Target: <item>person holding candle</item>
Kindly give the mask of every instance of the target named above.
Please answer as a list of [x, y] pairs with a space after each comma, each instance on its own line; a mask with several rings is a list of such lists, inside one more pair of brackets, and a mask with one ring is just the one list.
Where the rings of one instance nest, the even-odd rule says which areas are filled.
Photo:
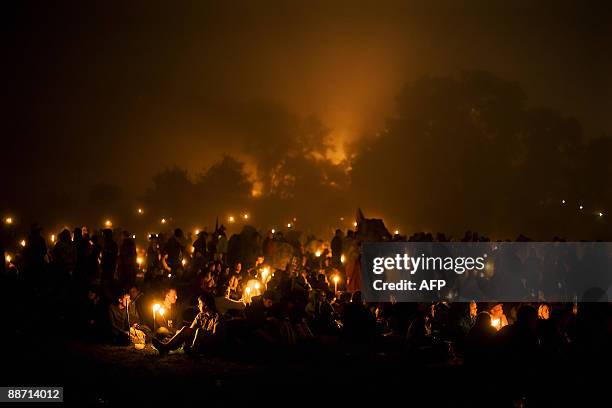
[[190, 326], [183, 326], [169, 339], [165, 341], [153, 338], [153, 346], [159, 351], [160, 355], [164, 355], [183, 346], [185, 351], [188, 353], [200, 352], [211, 347], [216, 340], [217, 328], [221, 319], [220, 315], [216, 312], [214, 302], [208, 297], [198, 296], [198, 313]]
[[491, 322], [492, 326], [499, 330], [504, 327], [508, 325], [508, 321], [504, 312], [502, 303], [492, 303], [490, 306], [489, 312], [491, 316]]
[[164, 301], [162, 302], [160, 310], [163, 308], [163, 313], [156, 313], [155, 321], [156, 333], [154, 334], [164, 337], [172, 337], [176, 332], [176, 325], [178, 316], [176, 302], [178, 298], [176, 289], [171, 287], [166, 290], [164, 296]]
[[136, 340], [134, 337], [137, 335], [142, 338], [147, 337], [147, 332], [150, 337], [150, 331], [145, 325], [141, 324], [141, 320], [137, 310], [131, 303], [130, 296], [127, 291], [120, 291], [116, 297], [117, 302], [109, 306], [108, 313], [111, 332], [111, 339], [114, 344], [127, 345]]

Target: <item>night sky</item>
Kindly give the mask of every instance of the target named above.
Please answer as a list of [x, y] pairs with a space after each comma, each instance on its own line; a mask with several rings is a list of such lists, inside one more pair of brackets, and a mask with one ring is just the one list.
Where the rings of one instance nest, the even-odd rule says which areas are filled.
[[[265, 2], [261, 1], [203, 2], [186, 3], [122, 2], [25, 2], [4, 11], [9, 45], [4, 61], [7, 87], [1, 169], [5, 179], [0, 209], [28, 223], [37, 220], [46, 225], [97, 223], [109, 215], [130, 224], [130, 211], [144, 205], [151, 220], [166, 214], [185, 224], [250, 211], [257, 226], [265, 229], [297, 216], [307, 230], [327, 231], [351, 220], [358, 205], [369, 215], [384, 217], [390, 229], [463, 231], [472, 227], [491, 234], [548, 233], [605, 234], [610, 230], [592, 215], [601, 210], [612, 212], [612, 194], [605, 182], [612, 170], [607, 153], [611, 152], [612, 28], [607, 2], [519, 1], [430, 2], [348, 1]], [[175, 166], [186, 171], [190, 186], [176, 188], [182, 199], [168, 200], [168, 190], [154, 184], [154, 175]], [[223, 170], [234, 165], [233, 158], [244, 165], [240, 189], [213, 180], [235, 180]], [[565, 198], [572, 209], [584, 201], [584, 217], [570, 220], [558, 203]], [[230, 155], [217, 173], [202, 176], [226, 155]]]

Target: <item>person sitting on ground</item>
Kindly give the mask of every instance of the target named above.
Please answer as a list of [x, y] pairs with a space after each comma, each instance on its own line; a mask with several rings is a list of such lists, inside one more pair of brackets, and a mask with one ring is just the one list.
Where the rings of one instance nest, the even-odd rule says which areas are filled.
[[136, 309], [141, 319], [144, 319], [146, 315], [145, 297], [144, 293], [140, 290], [139, 285], [133, 284], [129, 289], [131, 303]]
[[131, 343], [144, 342], [146, 328], [141, 324], [137, 309], [134, 307], [130, 307], [130, 295], [125, 291], [120, 291], [116, 297], [117, 301], [109, 306], [108, 312], [111, 334], [111, 340], [114, 344], [123, 345], [128, 345]]
[[368, 342], [372, 340], [375, 334], [376, 322], [374, 315], [370, 311], [364, 304], [362, 300], [360, 290], [353, 293], [351, 302], [344, 307], [341, 318], [343, 324], [342, 335], [345, 341], [360, 343], [361, 342]]
[[177, 292], [175, 288], [168, 288], [164, 294], [164, 300], [161, 305], [163, 312], [156, 313], [155, 323], [156, 327], [156, 335], [163, 337], [172, 337], [176, 333], [177, 317], [179, 316], [176, 304], [178, 297]]
[[94, 341], [100, 341], [104, 336], [104, 329], [106, 325], [107, 312], [108, 308], [100, 293], [100, 288], [92, 285], [88, 291], [87, 300], [83, 309], [82, 323], [84, 335], [86, 339]]
[[500, 355], [504, 357], [510, 366], [532, 366], [538, 362], [537, 358], [541, 350], [540, 345], [540, 341], [537, 334], [537, 327], [538, 317], [537, 310], [533, 307], [529, 305], [521, 305], [517, 313], [517, 320], [514, 324], [506, 326], [498, 332], [499, 351]]
[[164, 341], [153, 338], [153, 345], [159, 351], [160, 355], [166, 354], [170, 351], [175, 350], [183, 346], [185, 351], [189, 353], [194, 352], [200, 352], [214, 348], [215, 336], [217, 333], [217, 327], [221, 319], [220, 315], [214, 310], [214, 303], [210, 302], [209, 298], [201, 296], [198, 299], [198, 306], [199, 312], [194, 319], [190, 326], [184, 326], [175, 333], [170, 339]]
[[491, 361], [491, 357], [497, 332], [496, 328], [492, 326], [491, 315], [487, 312], [480, 312], [477, 316], [474, 325], [469, 331], [465, 340], [465, 358], [466, 364], [479, 367]]
[[245, 308], [246, 326], [256, 342], [271, 343], [275, 343], [279, 341], [280, 337], [280, 307], [277, 294], [270, 290], [266, 290], [263, 295], [253, 297], [250, 304]]
[[221, 316], [225, 316], [228, 313], [233, 315], [236, 314], [241, 314], [244, 310], [246, 306], [243, 301], [236, 300], [232, 300], [229, 296], [229, 291], [227, 285], [222, 284], [217, 286], [214, 295], [214, 302], [217, 310]]

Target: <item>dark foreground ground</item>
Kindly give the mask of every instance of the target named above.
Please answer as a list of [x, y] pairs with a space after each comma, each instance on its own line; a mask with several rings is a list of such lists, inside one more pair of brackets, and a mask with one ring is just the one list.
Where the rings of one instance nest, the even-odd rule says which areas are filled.
[[61, 316], [69, 316], [75, 307], [57, 297], [23, 288], [2, 285], [0, 300], [0, 309], [4, 327], [0, 334], [1, 341], [0, 386], [63, 386], [65, 404], [80, 406], [209, 406], [291, 406], [307, 403], [317, 406], [356, 407], [397, 403], [402, 406], [533, 407], [588, 407], [610, 406], [611, 385], [610, 380], [611, 367], [609, 355], [576, 358], [553, 367], [509, 373], [495, 360], [487, 369], [469, 370], [460, 359], [452, 359], [431, 349], [407, 350], [403, 342], [389, 339], [374, 346], [345, 347], [324, 338], [303, 346], [233, 349], [221, 355], [206, 356], [170, 355], [162, 357], [150, 346], [139, 352], [135, 348], [85, 343], [71, 328], [71, 323]]
[[[494, 369], [489, 372], [471, 372], [459, 362], [428, 363], [411, 353], [377, 353], [363, 349], [348, 352], [326, 347], [315, 346], [298, 349], [238, 352], [235, 358], [190, 356], [181, 353], [161, 357], [149, 346], [144, 350], [106, 345], [94, 345], [72, 340], [48, 340], [42, 343], [31, 337], [7, 345], [3, 368], [3, 385], [64, 386], [65, 403], [80, 406], [146, 406], [164, 404], [172, 406], [212, 406], [241, 404], [248, 406], [288, 406], [306, 402], [322, 406], [337, 406], [392, 403], [397, 402], [407, 406], [474, 406], [501, 407], [524, 406], [528, 407], [551, 406], [609, 406], [609, 369], [599, 373], [569, 366], [556, 372], [528, 373], [504, 373]], [[531, 383], [527, 392], [517, 392], [517, 384], [528, 378]]]

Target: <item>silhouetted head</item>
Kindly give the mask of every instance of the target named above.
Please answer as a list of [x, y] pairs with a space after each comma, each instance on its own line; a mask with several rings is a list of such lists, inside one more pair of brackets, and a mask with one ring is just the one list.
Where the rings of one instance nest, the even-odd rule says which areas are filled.
[[70, 242], [71, 238], [71, 234], [69, 230], [67, 229], [63, 229], [58, 236], [58, 240], [62, 242]]
[[476, 318], [474, 326], [480, 329], [488, 327], [491, 327], [491, 315], [487, 312], [480, 312], [476, 317]]
[[529, 329], [534, 332], [537, 328], [537, 320], [538, 316], [537, 312], [535, 308], [529, 305], [521, 305], [517, 312], [517, 320], [516, 324], [521, 327]]

